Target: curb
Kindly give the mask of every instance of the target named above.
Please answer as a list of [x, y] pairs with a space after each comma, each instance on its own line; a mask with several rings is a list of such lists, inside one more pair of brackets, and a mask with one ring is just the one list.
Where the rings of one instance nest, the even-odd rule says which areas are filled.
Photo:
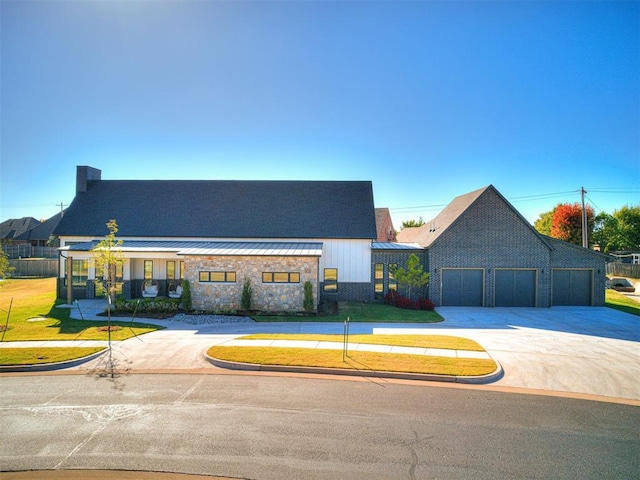
[[204, 355], [206, 360], [213, 365], [220, 368], [235, 370], [254, 371], [287, 372], [312, 374], [338, 375], [411, 380], [432, 381], [469, 384], [481, 384], [490, 383], [503, 377], [504, 372], [499, 362], [493, 359], [497, 366], [496, 370], [489, 374], [478, 376], [456, 376], [383, 371], [365, 370], [337, 369], [317, 367], [287, 366], [254, 364], [226, 361], [209, 356], [205, 351]]
[[20, 365], [0, 366], [0, 373], [13, 372], [35, 372], [52, 371], [67, 368], [74, 367], [82, 364], [100, 356], [108, 350], [108, 346], [103, 349], [87, 356], [71, 360], [59, 362], [27, 365]]

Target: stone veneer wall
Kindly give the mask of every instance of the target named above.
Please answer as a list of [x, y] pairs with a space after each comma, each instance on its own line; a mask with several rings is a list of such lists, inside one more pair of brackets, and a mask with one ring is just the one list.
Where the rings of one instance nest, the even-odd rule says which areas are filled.
[[[304, 282], [311, 281], [314, 293], [314, 305], [318, 305], [318, 257], [231, 256], [185, 256], [185, 279], [190, 282], [193, 308], [199, 310], [221, 311], [241, 309], [241, 297], [245, 278], [249, 278], [252, 286], [252, 309], [271, 312], [284, 311], [291, 312], [303, 310], [304, 292]], [[262, 283], [262, 272], [298, 272], [300, 276], [300, 283]], [[236, 281], [227, 283], [199, 282], [199, 271], [236, 272]]]

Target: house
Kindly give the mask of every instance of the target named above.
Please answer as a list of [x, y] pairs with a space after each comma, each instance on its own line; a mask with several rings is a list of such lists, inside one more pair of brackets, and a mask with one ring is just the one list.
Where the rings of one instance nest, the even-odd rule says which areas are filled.
[[539, 234], [492, 185], [486, 187], [457, 197], [434, 219], [419, 227], [403, 229], [397, 236], [399, 242], [416, 243], [426, 250], [425, 262], [430, 275], [429, 296], [437, 306], [516, 306], [547, 307], [557, 305], [604, 305], [606, 255]]
[[377, 242], [396, 242], [396, 232], [393, 225], [389, 210], [388, 208], [376, 208], [375, 213], [377, 236]]
[[377, 237], [371, 181], [227, 181], [205, 180], [103, 180], [100, 170], [87, 166], [78, 166], [76, 173], [76, 195], [54, 232], [60, 239], [60, 259], [58, 296], [70, 302], [76, 298], [94, 298], [97, 294], [94, 280], [101, 275], [92, 265], [91, 249], [109, 233], [105, 224], [112, 218], [118, 223], [117, 239], [123, 241], [122, 251], [126, 261], [116, 274], [122, 284], [121, 293], [127, 298], [140, 298], [145, 282], [154, 282], [158, 295], [167, 295], [174, 284], [184, 279], [190, 282], [193, 308], [204, 310], [239, 309], [244, 279], [250, 279], [253, 289], [253, 304], [256, 309], [268, 311], [289, 311], [302, 310], [305, 282], [312, 282], [315, 302], [327, 300], [371, 300], [371, 243]]
[[[98, 295], [95, 279], [102, 275], [93, 267], [91, 249], [108, 234], [107, 221], [116, 220], [125, 263], [116, 273], [125, 299], [152, 295], [169, 296], [183, 279], [190, 282], [193, 308], [204, 310], [239, 310], [244, 279], [252, 281], [254, 308], [266, 311], [302, 311], [305, 282], [311, 282], [316, 306], [323, 301], [376, 301], [392, 288], [406, 294], [393, 276], [394, 266], [404, 267], [409, 257], [416, 254], [430, 275], [430, 283], [414, 294], [431, 298], [437, 306], [501, 306], [604, 305], [606, 255], [540, 235], [492, 185], [455, 198], [436, 218], [420, 227], [403, 229], [394, 241], [388, 241], [392, 223], [387, 209], [375, 209], [371, 181], [228, 181], [206, 180], [103, 180], [100, 169], [79, 165], [76, 172], [76, 195], [53, 233], [60, 238], [58, 296], [70, 302], [76, 298], [93, 298]], [[153, 282], [153, 293], [142, 288]]]
[[0, 241], [3, 243], [27, 243], [23, 240], [18, 238], [25, 233], [41, 224], [40, 221], [32, 217], [25, 217], [18, 219], [9, 219], [1, 223], [0, 224]]
[[26, 242], [35, 247], [43, 247], [49, 245], [53, 233], [64, 213], [64, 211], [62, 211], [44, 221], [40, 222], [32, 228], [15, 237], [17, 241]]

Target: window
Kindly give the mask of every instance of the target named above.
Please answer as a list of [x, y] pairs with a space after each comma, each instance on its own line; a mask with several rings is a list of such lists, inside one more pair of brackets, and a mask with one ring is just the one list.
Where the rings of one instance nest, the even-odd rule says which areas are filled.
[[384, 293], [384, 265], [380, 263], [376, 263], [374, 266], [374, 290], [375, 294], [380, 294]]
[[144, 263], [144, 278], [145, 280], [149, 280], [153, 279], [153, 261], [151, 260], [145, 260]]
[[299, 272], [263, 272], [262, 277], [263, 283], [300, 283], [300, 276]]
[[334, 268], [324, 268], [324, 286], [323, 290], [327, 292], [333, 292], [337, 291], [338, 281], [338, 269]]
[[184, 261], [180, 261], [179, 274], [179, 279], [183, 279], [184, 277]]
[[167, 261], [166, 266], [166, 279], [170, 280], [174, 280], [175, 278], [175, 261]]
[[[117, 294], [122, 294], [123, 274], [123, 264], [118, 264], [111, 267], [112, 276], [114, 293]], [[97, 281], [96, 285], [95, 296], [103, 296], [105, 292], [103, 282], [105, 281], [104, 274], [104, 268], [100, 267], [96, 267], [95, 277]]]
[[202, 282], [227, 283], [232, 283], [236, 282], [236, 272], [212, 271], [199, 271], [199, 281]]
[[389, 264], [389, 276], [388, 287], [390, 291], [392, 289], [397, 291], [398, 288], [394, 273], [397, 268], [397, 264]]
[[88, 277], [88, 260], [72, 260], [72, 286], [86, 286]]

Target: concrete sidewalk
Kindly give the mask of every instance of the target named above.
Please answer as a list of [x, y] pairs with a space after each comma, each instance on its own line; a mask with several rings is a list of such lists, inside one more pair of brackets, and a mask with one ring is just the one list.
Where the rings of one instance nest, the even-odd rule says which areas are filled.
[[[491, 359], [487, 352], [478, 351], [424, 348], [371, 344], [356, 343], [347, 343], [347, 351], [364, 351], [381, 353], [400, 354], [406, 354], [458, 358]], [[253, 339], [234, 339], [219, 345], [224, 346], [261, 347], [296, 348], [323, 349], [334, 350], [344, 350], [344, 343], [339, 342], [317, 341], [283, 340]]]
[[[437, 309], [446, 321], [435, 324], [375, 324], [351, 322], [350, 334], [429, 334], [452, 335], [471, 339], [479, 343], [504, 370], [504, 375], [492, 385], [640, 400], [640, 317], [604, 307], [502, 308], [442, 307]], [[342, 334], [343, 322], [258, 323], [216, 324], [195, 325], [168, 320], [135, 319], [140, 321], [162, 325], [165, 329], [113, 344], [113, 356], [124, 371], [182, 371], [214, 368], [206, 360], [204, 354], [212, 346], [225, 343], [240, 336], [255, 333], [309, 333]], [[70, 312], [74, 318], [80, 318], [80, 311], [85, 319], [106, 321], [106, 317], [97, 316], [107, 306], [104, 300], [81, 300], [79, 311], [75, 304]], [[101, 367], [100, 358], [72, 369], [92, 372]]]

